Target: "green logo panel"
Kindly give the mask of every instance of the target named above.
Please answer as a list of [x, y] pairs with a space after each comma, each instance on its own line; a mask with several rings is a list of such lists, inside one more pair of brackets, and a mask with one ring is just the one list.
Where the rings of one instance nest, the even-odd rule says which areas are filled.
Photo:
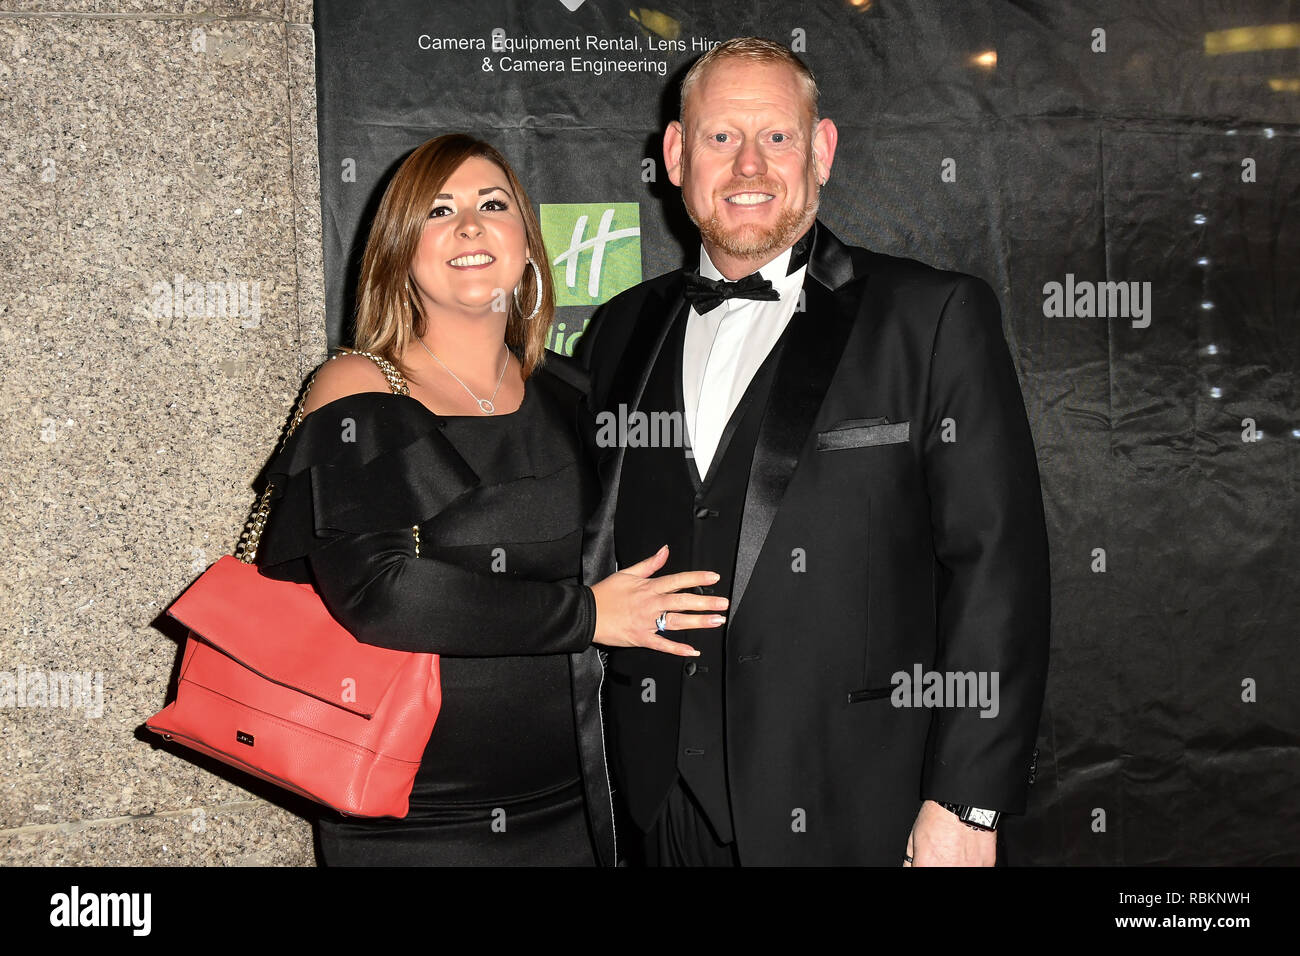
[[540, 204], [540, 219], [543, 238], [549, 254], [557, 306], [589, 306], [603, 303], [622, 291], [640, 282], [642, 278], [639, 203], [574, 203], [570, 204]]

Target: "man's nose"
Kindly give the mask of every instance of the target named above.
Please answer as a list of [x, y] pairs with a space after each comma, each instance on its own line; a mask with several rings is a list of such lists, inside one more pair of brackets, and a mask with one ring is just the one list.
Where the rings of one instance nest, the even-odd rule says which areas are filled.
[[747, 139], [742, 144], [736, 155], [734, 166], [735, 173], [744, 177], [751, 177], [764, 174], [766, 170], [765, 160], [756, 141]]

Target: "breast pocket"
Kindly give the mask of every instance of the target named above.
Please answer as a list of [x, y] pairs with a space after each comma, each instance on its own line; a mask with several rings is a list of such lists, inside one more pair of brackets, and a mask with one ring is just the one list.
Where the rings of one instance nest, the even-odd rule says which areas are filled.
[[908, 442], [910, 434], [910, 421], [890, 423], [886, 417], [846, 420], [838, 423], [830, 429], [818, 433], [817, 451], [829, 451]]

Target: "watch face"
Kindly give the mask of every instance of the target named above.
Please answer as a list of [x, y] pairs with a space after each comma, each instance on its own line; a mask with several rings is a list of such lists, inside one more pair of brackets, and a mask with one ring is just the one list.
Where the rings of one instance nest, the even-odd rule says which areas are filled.
[[967, 814], [969, 821], [978, 825], [988, 827], [993, 827], [996, 815], [996, 811], [979, 808], [970, 807]]

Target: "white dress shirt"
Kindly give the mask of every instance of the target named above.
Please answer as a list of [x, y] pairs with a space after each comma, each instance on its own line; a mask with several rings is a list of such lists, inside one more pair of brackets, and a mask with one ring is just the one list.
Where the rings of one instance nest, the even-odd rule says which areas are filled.
[[[702, 316], [691, 306], [684, 335], [682, 381], [686, 426], [700, 480], [706, 476], [724, 430], [753, 377], [785, 329], [798, 304], [806, 269], [805, 265], [786, 276], [792, 250], [788, 248], [758, 271], [761, 276], [771, 282], [781, 299], [768, 301], [733, 298]], [[717, 280], [724, 279], [701, 245], [699, 273], [704, 277]]]

